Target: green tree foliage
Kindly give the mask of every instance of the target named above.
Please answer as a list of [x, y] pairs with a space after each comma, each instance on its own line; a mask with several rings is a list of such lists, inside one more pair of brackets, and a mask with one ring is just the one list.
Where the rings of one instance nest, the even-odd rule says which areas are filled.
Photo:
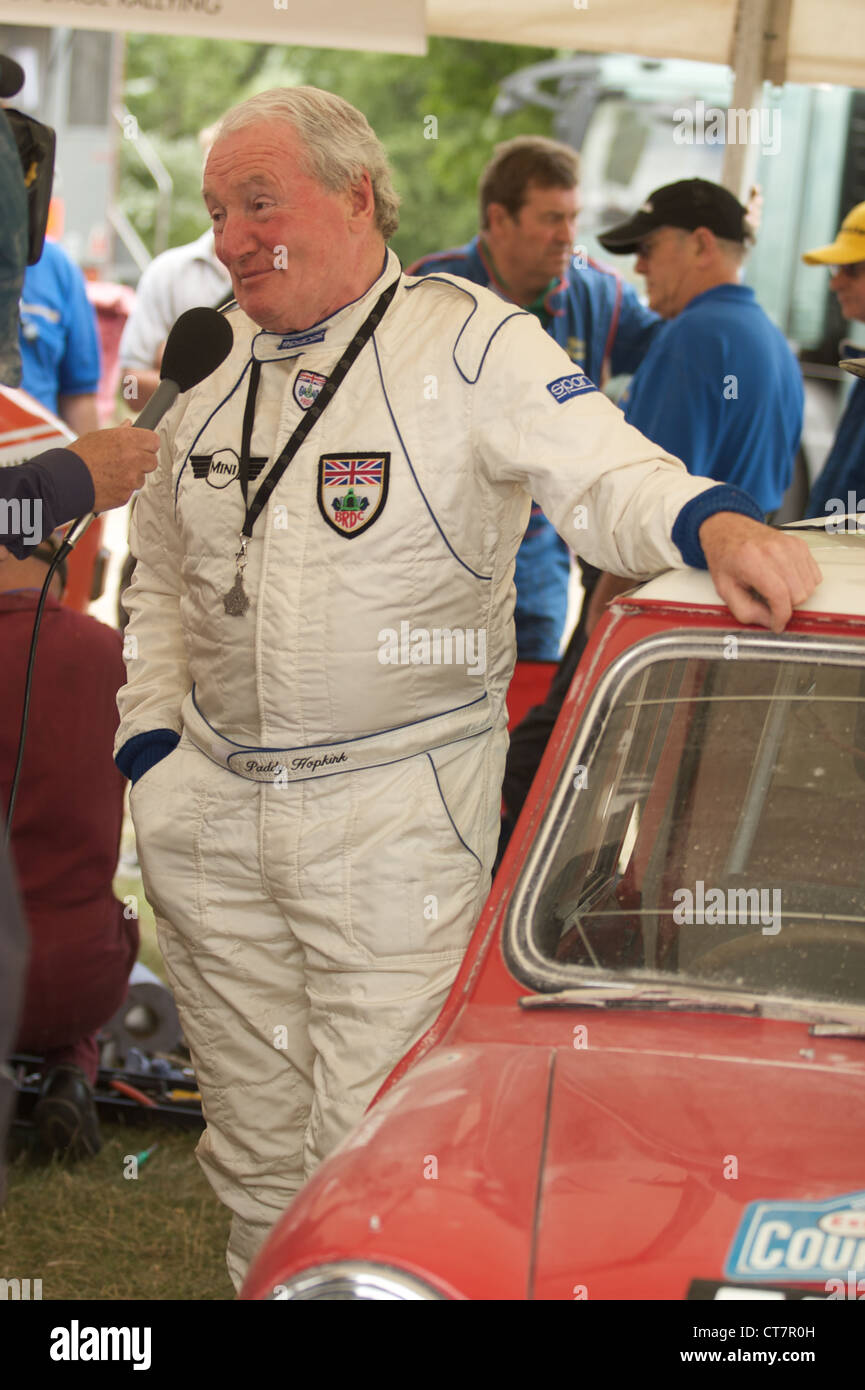
[[[491, 111], [501, 79], [519, 68], [555, 55], [548, 49], [431, 38], [427, 58], [130, 34], [127, 41], [126, 102], [141, 130], [151, 139], [175, 181], [169, 244], [177, 245], [196, 237], [207, 223], [199, 193], [201, 157], [196, 135], [239, 100], [267, 87], [308, 83], [336, 92], [363, 111], [388, 150], [402, 204], [400, 229], [391, 244], [405, 264], [422, 254], [466, 241], [477, 228], [476, 192], [479, 173], [497, 142], [522, 133], [550, 134], [550, 112], [536, 108], [499, 119]], [[148, 247], [153, 248], [156, 200], [153, 182], [136, 155], [135, 141], [122, 141], [121, 192], [124, 209]]]

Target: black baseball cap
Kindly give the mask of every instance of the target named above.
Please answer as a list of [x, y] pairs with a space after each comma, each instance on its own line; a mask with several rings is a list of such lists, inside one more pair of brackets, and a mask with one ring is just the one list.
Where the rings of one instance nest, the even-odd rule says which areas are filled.
[[597, 239], [605, 249], [616, 254], [636, 253], [640, 242], [651, 232], [666, 225], [692, 231], [699, 227], [706, 227], [719, 237], [731, 241], [744, 242], [750, 233], [746, 223], [747, 210], [731, 192], [719, 185], [699, 178], [692, 178], [667, 185], [655, 190], [630, 219], [599, 235]]

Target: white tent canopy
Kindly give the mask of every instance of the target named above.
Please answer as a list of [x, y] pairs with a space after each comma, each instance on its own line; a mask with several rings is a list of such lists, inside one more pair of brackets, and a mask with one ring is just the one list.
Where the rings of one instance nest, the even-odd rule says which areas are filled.
[[820, 81], [855, 86], [865, 83], [865, 5], [862, 0], [425, 0], [266, 0], [0, 0], [0, 23], [192, 35], [294, 45], [350, 48], [423, 54], [428, 34], [537, 45], [575, 51], [618, 52], [736, 64], [735, 37], [737, 14], [756, 20], [757, 29], [772, 36], [764, 45], [764, 71], [775, 81]]
[[[735, 65], [734, 40], [737, 16], [760, 18], [761, 0], [427, 0], [427, 33], [565, 48], [575, 51], [638, 53], [650, 57], [687, 59]], [[865, 84], [865, 3], [861, 0], [775, 0], [766, 7], [765, 33], [773, 36], [767, 43], [768, 76], [775, 82], [824, 82], [857, 87]]]

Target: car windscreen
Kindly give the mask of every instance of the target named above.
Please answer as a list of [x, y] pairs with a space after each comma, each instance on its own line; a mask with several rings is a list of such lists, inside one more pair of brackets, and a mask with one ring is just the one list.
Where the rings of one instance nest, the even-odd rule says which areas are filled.
[[567, 767], [568, 784], [546, 857], [536, 860], [526, 943], [535, 962], [549, 962], [560, 988], [572, 969], [574, 984], [597, 972], [813, 999], [865, 1003], [865, 669], [817, 655], [780, 659], [745, 657], [741, 640], [719, 638], [711, 655], [657, 660], [635, 670], [596, 714], [579, 746], [586, 761]]

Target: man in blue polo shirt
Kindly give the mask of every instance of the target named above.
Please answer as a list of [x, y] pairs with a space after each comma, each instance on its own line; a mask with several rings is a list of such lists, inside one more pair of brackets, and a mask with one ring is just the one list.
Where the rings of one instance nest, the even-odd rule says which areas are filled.
[[[799, 366], [779, 329], [773, 325], [739, 277], [751, 234], [745, 207], [726, 189], [702, 179], [688, 179], [657, 189], [631, 219], [598, 237], [602, 247], [616, 254], [637, 253], [636, 270], [645, 276], [650, 308], [666, 319], [620, 401], [629, 424], [682, 460], [692, 473], [731, 484], [750, 494], [766, 514], [778, 508], [789, 485], [802, 427], [804, 396]], [[607, 574], [601, 576], [587, 602], [581, 625], [564, 656], [543, 705], [534, 710], [512, 736], [503, 790], [509, 825], [517, 819], [590, 631], [608, 602], [631, 583]]]
[[60, 417], [79, 435], [98, 429], [97, 395], [101, 366], [100, 349], [95, 312], [87, 297], [85, 280], [80, 270], [58, 244], [46, 240], [40, 260], [26, 269], [20, 307], [21, 322], [20, 335], [23, 389]]
[[[480, 233], [464, 246], [423, 257], [407, 269], [410, 276], [450, 272], [482, 285], [535, 314], [545, 329], [598, 386], [606, 374], [633, 373], [663, 324], [657, 315], [643, 307], [633, 290], [613, 270], [574, 252], [580, 203], [578, 186], [579, 156], [569, 146], [541, 137], [525, 136], [498, 145], [479, 182]], [[518, 661], [556, 661], [566, 617], [570, 563], [568, 548], [536, 504], [515, 563], [516, 606], [515, 615]]]
[[[865, 381], [858, 379], [851, 390], [828, 457], [809, 497], [806, 515], [836, 521], [838, 516], [847, 512], [865, 511]], [[855, 206], [845, 218], [834, 242], [804, 253], [802, 259], [806, 264], [834, 266], [834, 272], [829, 283], [838, 300], [840, 310], [846, 320], [865, 322], [865, 201]], [[852, 361], [841, 363], [860, 378], [865, 372], [865, 348], [845, 340], [841, 346], [842, 354]]]
[[[803, 423], [804, 393], [799, 365], [784, 337], [757, 303], [753, 290], [738, 282], [751, 237], [746, 208], [727, 189], [703, 179], [688, 179], [657, 189], [631, 219], [599, 236], [600, 243], [614, 254], [637, 253], [635, 269], [645, 277], [649, 304], [667, 321], [619, 402], [630, 424], [685, 462], [690, 472], [734, 485], [751, 495], [767, 515], [778, 509], [790, 483]], [[605, 575], [596, 587], [587, 621], [589, 631], [607, 602], [627, 584]]]
[[801, 432], [804, 397], [800, 369], [783, 335], [759, 306], [752, 290], [738, 282], [749, 239], [746, 209], [727, 189], [702, 179], [687, 179], [658, 189], [629, 221], [599, 236], [602, 246], [616, 254], [637, 253], [636, 271], [645, 276], [649, 303], [667, 322], [621, 399], [628, 421], [685, 462], [690, 472], [732, 484], [749, 493], [767, 514], [777, 510], [789, 485]]

